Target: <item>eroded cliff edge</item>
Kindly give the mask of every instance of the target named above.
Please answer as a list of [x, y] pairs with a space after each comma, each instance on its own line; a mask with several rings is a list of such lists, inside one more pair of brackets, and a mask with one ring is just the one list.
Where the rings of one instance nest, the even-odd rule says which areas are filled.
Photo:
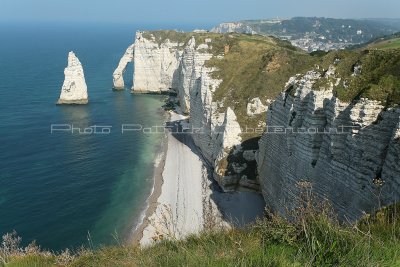
[[[287, 209], [294, 206], [299, 192], [298, 183], [308, 181], [317, 195], [330, 201], [343, 219], [354, 220], [379, 206], [397, 201], [400, 195], [399, 136], [399, 73], [400, 57], [398, 53], [360, 51], [356, 52], [342, 51], [310, 55], [300, 51], [289, 44], [274, 38], [234, 34], [186, 33], [171, 31], [137, 32], [134, 57], [135, 65], [133, 92], [172, 92], [178, 94], [176, 103], [183, 112], [189, 115], [189, 125], [194, 141], [214, 171], [214, 177], [224, 191], [243, 190], [260, 191], [260, 186], [267, 204], [271, 209], [284, 214]], [[267, 129], [281, 128], [284, 132], [272, 133]], [[308, 129], [322, 131], [323, 133], [307, 133]], [[325, 134], [336, 129], [343, 132]], [[306, 128], [306, 133], [297, 130]]]
[[[400, 193], [400, 139], [399, 108], [386, 106], [380, 101], [370, 100], [362, 97], [349, 103], [342, 101], [335, 95], [332, 87], [313, 89], [313, 85], [322, 78], [318, 72], [310, 71], [306, 75], [293, 77], [287, 85], [286, 89], [271, 105], [267, 114], [267, 129], [260, 141], [260, 149], [257, 156], [258, 168], [263, 195], [268, 205], [274, 210], [283, 214], [297, 205], [298, 196], [303, 189], [301, 185], [306, 182], [314, 194], [322, 199], [328, 199], [342, 220], [355, 221], [366, 213], [372, 213], [383, 206], [399, 201]], [[334, 71], [325, 75], [334, 75]]]

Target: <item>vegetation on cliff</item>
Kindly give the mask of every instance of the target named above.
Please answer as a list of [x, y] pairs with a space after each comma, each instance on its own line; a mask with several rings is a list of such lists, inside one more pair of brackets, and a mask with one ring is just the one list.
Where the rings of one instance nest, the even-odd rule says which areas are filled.
[[[343, 101], [347, 102], [356, 101], [362, 98], [366, 98], [379, 101], [385, 106], [389, 107], [398, 106], [400, 103], [400, 50], [396, 49], [390, 50], [378, 50], [340, 51], [333, 51], [322, 57], [319, 64], [322, 77], [314, 86], [314, 90], [326, 89], [331, 87], [338, 98]], [[335, 77], [323, 77], [330, 66], [334, 66], [336, 70]]]
[[34, 245], [24, 249], [19, 248], [19, 239], [14, 235], [3, 236], [3, 242], [0, 248], [0, 266], [180, 266], [400, 266], [400, 205], [383, 209], [373, 216], [368, 216], [355, 225], [339, 225], [328, 205], [310, 206], [310, 202], [305, 202], [293, 212], [293, 216], [290, 222], [278, 216], [270, 215], [266, 218], [245, 229], [210, 229], [196, 236], [190, 236], [184, 240], [166, 239], [155, 245], [145, 248], [127, 245], [104, 247], [98, 250], [83, 249], [73, 252], [67, 250], [61, 253], [44, 252]]
[[[206, 39], [210, 39], [208, 52], [214, 55], [206, 64], [206, 66], [215, 68], [214, 77], [223, 81], [214, 94], [213, 100], [219, 102], [220, 111], [224, 112], [227, 107], [231, 107], [234, 111], [242, 128], [251, 127], [257, 127], [260, 121], [265, 121], [265, 114], [249, 117], [246, 111], [247, 104], [252, 98], [259, 97], [264, 103], [268, 99], [274, 100], [284, 89], [286, 83], [290, 77], [313, 70], [321, 72], [321, 78], [316, 83], [313, 89], [318, 90], [332, 88], [336, 96], [342, 101], [349, 102], [357, 100], [363, 97], [381, 101], [383, 105], [390, 107], [400, 105], [400, 49], [395, 49], [396, 40], [386, 44], [394, 49], [378, 49], [368, 46], [355, 50], [332, 51], [328, 53], [320, 52], [309, 54], [294, 47], [288, 42], [272, 37], [232, 33], [224, 34], [206, 33], [188, 33], [172, 31], [154, 31], [142, 33], [145, 38], [153, 38], [160, 44], [168, 39], [173, 42], [185, 44], [194, 36], [197, 45], [205, 43]], [[340, 79], [337, 83], [332, 77], [324, 77], [330, 66], [335, 66], [335, 78]], [[254, 135], [242, 136], [245, 140], [255, 137]]]
[[[214, 101], [220, 102], [220, 109], [222, 113], [227, 106], [233, 108], [242, 128], [251, 127], [257, 127], [260, 121], [265, 121], [265, 114], [248, 117], [246, 110], [247, 104], [252, 98], [259, 97], [265, 102], [269, 99], [274, 100], [283, 90], [290, 77], [313, 70], [321, 73], [321, 77], [316, 83], [313, 89], [318, 90], [332, 88], [336, 96], [341, 100], [347, 102], [357, 101], [361, 98], [367, 98], [380, 101], [384, 105], [388, 107], [398, 106], [400, 102], [400, 49], [391, 49], [379, 50], [366, 48], [352, 51], [348, 50], [315, 53], [309, 54], [295, 48], [288, 43], [274, 38], [255, 35], [231, 34], [226, 34], [218, 38], [218, 44], [224, 44], [225, 49], [223, 57], [215, 56], [205, 64], [210, 67], [215, 67], [214, 78], [222, 79], [222, 82], [214, 94]], [[324, 77], [330, 66], [335, 68], [334, 81], [332, 77]], [[255, 134], [242, 136], [245, 140], [255, 137]]]
[[[213, 100], [223, 103], [223, 107], [220, 111], [227, 107], [233, 108], [240, 124], [242, 128], [249, 127], [257, 127], [258, 121], [265, 121], [262, 115], [249, 117], [247, 114], [247, 104], [252, 98], [259, 97], [264, 103], [269, 99], [274, 100], [284, 88], [285, 84], [290, 77], [298, 73], [303, 73], [314, 66], [316, 60], [304, 52], [292, 46], [287, 42], [271, 37], [267, 37], [252, 35], [229, 34], [227, 38], [231, 39], [229, 45], [229, 49], [223, 58], [219, 57], [213, 57], [206, 65], [210, 67], [215, 67], [214, 77], [222, 80], [221, 84], [216, 91]], [[248, 135], [243, 137], [247, 139], [254, 136]]]

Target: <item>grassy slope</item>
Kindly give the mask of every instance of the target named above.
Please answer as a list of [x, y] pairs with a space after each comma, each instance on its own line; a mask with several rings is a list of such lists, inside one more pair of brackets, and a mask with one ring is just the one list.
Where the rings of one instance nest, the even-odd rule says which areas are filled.
[[60, 262], [67, 266], [233, 266], [400, 266], [400, 205], [395, 208], [385, 209], [372, 218], [365, 219], [357, 225], [352, 227], [338, 225], [328, 210], [310, 209], [305, 209], [290, 223], [278, 217], [272, 216], [257, 223], [249, 228], [240, 230], [225, 230], [204, 232], [198, 236], [192, 236], [182, 241], [164, 241], [151, 247], [143, 249], [128, 246], [112, 247], [105, 247], [96, 251], [85, 250], [72, 257], [53, 255], [41, 256], [37, 253], [15, 257], [11, 257], [7, 266], [60, 266]]
[[391, 35], [380, 38], [373, 40], [365, 45], [359, 47], [359, 48], [370, 49], [380, 49], [384, 50], [389, 49], [399, 49], [400, 47], [400, 33], [396, 33], [396, 34]]
[[[231, 34], [231, 39], [229, 52], [222, 59], [214, 57], [206, 65], [218, 68], [213, 77], [224, 80], [214, 95], [214, 100], [223, 102], [224, 108], [229, 107], [233, 108], [238, 118], [238, 121], [242, 128], [249, 127], [257, 127], [258, 121], [265, 121], [264, 115], [252, 117], [247, 116], [246, 111], [247, 104], [252, 98], [259, 97], [264, 103], [268, 99], [274, 100], [284, 88], [285, 83], [289, 80], [290, 77], [298, 73], [302, 73], [313, 67], [316, 60], [305, 53], [293, 47], [288, 43], [274, 38], [258, 36]], [[248, 139], [255, 136], [248, 135], [243, 138]]]
[[382, 44], [378, 44], [376, 48], [381, 49], [396, 49], [400, 48], [400, 38], [396, 38], [398, 39], [395, 39], [381, 43]]
[[[331, 65], [336, 66], [337, 77], [342, 79], [338, 86], [334, 86], [334, 91], [339, 99], [343, 101], [350, 102], [358, 99], [362, 97], [380, 101], [387, 106], [396, 106], [400, 104], [400, 50], [396, 49], [390, 50], [368, 50], [346, 51], [334, 51], [324, 56], [319, 64], [322, 67], [321, 74]], [[321, 79], [314, 88], [317, 90], [328, 86], [331, 81], [327, 79]], [[357, 65], [362, 65], [361, 74], [356, 76], [353, 75], [354, 69]], [[333, 64], [336, 59], [340, 59], [339, 63]]]
[[[364, 97], [380, 101], [387, 106], [395, 106], [400, 104], [400, 49], [393, 49], [399, 44], [398, 40], [381, 47], [390, 47], [394, 48], [378, 50], [367, 47], [353, 51], [335, 51], [328, 53], [317, 53], [310, 55], [292, 46], [287, 42], [275, 38], [255, 35], [232, 34], [196, 33], [184, 33], [172, 31], [157, 31], [153, 32], [145, 32], [144, 36], [149, 39], [152, 33], [160, 44], [167, 39], [184, 44], [193, 36], [195, 36], [197, 45], [203, 43], [206, 38], [212, 39], [209, 52], [215, 56], [205, 64], [210, 67], [217, 67], [213, 77], [223, 79], [222, 83], [214, 94], [214, 100], [223, 103], [222, 112], [228, 107], [233, 108], [242, 128], [249, 127], [256, 127], [260, 121], [265, 121], [265, 114], [253, 117], [246, 116], [246, 105], [253, 97], [260, 97], [264, 102], [268, 99], [275, 99], [284, 88], [285, 83], [293, 76], [297, 74], [303, 74], [310, 70], [316, 70], [319, 66], [319, 70], [323, 75], [330, 65], [335, 65], [338, 75], [341, 81], [334, 89], [335, 93], [339, 99], [348, 102]], [[322, 79], [315, 86], [316, 90], [329, 86], [331, 80]], [[354, 66], [359, 64], [363, 65], [361, 75], [353, 76]], [[247, 135], [242, 138], [246, 140], [254, 137], [254, 135]], [[340, 59], [339, 63], [334, 63], [336, 59]], [[224, 54], [223, 58], [217, 56]], [[227, 46], [229, 51], [225, 53]]]

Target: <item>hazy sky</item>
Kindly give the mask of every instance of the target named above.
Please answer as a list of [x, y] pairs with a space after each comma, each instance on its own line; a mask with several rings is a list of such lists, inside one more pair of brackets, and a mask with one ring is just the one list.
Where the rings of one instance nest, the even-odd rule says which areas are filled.
[[378, 18], [388, 17], [393, 18], [400, 17], [400, 0], [394, 0], [238, 0], [200, 0], [196, 1], [184, 0], [100, 0], [0, 0], [0, 21], [58, 21], [62, 22], [67, 21], [112, 22], [152, 24], [173, 24], [186, 23], [202, 25], [213, 24], [226, 21], [232, 21], [244, 19], [271, 18], [279, 17], [284, 18], [296, 16], [320, 16], [340, 18]]

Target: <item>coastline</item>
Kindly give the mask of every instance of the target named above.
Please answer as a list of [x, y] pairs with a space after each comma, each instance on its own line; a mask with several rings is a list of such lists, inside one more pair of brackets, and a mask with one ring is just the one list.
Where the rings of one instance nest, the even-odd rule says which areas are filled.
[[[131, 234], [128, 242], [134, 245], [147, 246], [165, 238], [180, 239], [190, 234], [196, 234], [210, 227], [229, 228], [243, 226], [255, 221], [255, 219], [263, 215], [265, 203], [260, 193], [252, 192], [239, 192], [225, 193], [221, 191], [209, 173], [209, 168], [198, 149], [195, 145], [189, 133], [178, 134], [166, 131], [163, 141], [161, 151], [157, 156], [160, 162], [155, 161], [153, 190], [147, 200], [147, 204], [142, 221]], [[187, 116], [182, 115], [179, 111], [166, 111], [166, 124], [170, 127], [182, 127], [186, 122]]]
[[[153, 185], [152, 190], [149, 196], [146, 201], [147, 206], [144, 211], [144, 215], [142, 221], [135, 228], [128, 239], [129, 244], [138, 245], [140, 244], [140, 240], [143, 238], [143, 234], [144, 230], [150, 223], [149, 219], [152, 214], [156, 211], [158, 204], [158, 199], [161, 195], [163, 182], [163, 173], [165, 165], [168, 148], [168, 134], [165, 134], [162, 139], [162, 142], [160, 150], [157, 154], [156, 159], [160, 158], [159, 162], [155, 161], [154, 165], [153, 178]], [[164, 124], [170, 121], [171, 117], [169, 112], [165, 112], [165, 119]]]

